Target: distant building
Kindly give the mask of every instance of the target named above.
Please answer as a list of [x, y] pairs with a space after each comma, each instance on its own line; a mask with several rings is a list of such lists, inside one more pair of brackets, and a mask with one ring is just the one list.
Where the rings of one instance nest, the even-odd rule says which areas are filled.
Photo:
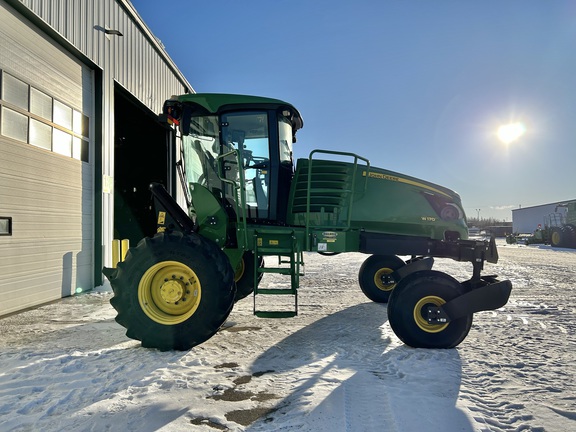
[[546, 204], [535, 206], [521, 208], [512, 210], [513, 228], [513, 233], [532, 233], [540, 227], [541, 228], [545, 227], [548, 223], [549, 215], [555, 212], [558, 205], [574, 200], [566, 200], [568, 201], [563, 201]]

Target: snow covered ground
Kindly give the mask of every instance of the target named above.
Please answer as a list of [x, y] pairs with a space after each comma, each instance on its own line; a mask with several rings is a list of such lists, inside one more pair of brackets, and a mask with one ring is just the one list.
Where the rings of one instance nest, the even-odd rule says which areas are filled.
[[[513, 281], [513, 296], [504, 309], [476, 314], [470, 335], [456, 350], [412, 349], [401, 344], [388, 326], [386, 306], [367, 301], [358, 287], [357, 272], [365, 255], [349, 254], [328, 257], [312, 254], [306, 256], [306, 276], [301, 279], [299, 317], [281, 320], [254, 318], [250, 297], [239, 302], [221, 331], [206, 343], [187, 352], [162, 352], [141, 348], [138, 342], [125, 338], [124, 329], [114, 322], [115, 310], [108, 304], [112, 292], [106, 287], [0, 320], [0, 431], [257, 431], [517, 431], [576, 431], [576, 250], [531, 246], [511, 246], [500, 243], [500, 263], [487, 266], [485, 273], [496, 273]], [[471, 265], [438, 259], [434, 267], [463, 280], [470, 276]], [[278, 276], [265, 275], [264, 284], [276, 285]]]

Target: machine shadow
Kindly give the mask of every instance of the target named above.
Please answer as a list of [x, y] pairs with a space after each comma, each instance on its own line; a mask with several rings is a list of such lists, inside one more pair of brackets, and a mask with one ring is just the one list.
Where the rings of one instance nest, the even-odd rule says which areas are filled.
[[[470, 419], [456, 405], [462, 378], [462, 363], [457, 349], [445, 350], [415, 349], [398, 343], [387, 324], [386, 305], [365, 302], [321, 319], [289, 336], [260, 355], [251, 367], [254, 375], [270, 374], [270, 391], [275, 385], [290, 386], [290, 393], [277, 403], [273, 412], [253, 423], [247, 430], [261, 430], [264, 425], [282, 427], [284, 421], [289, 421], [290, 427], [310, 428], [329, 431], [344, 425], [350, 426], [354, 430], [385, 430], [388, 426], [395, 430], [416, 430], [426, 426], [438, 427], [450, 424], [463, 431], [473, 431]], [[415, 406], [422, 415], [414, 416]]]
[[372, 362], [377, 361], [389, 344], [390, 340], [382, 337], [381, 327], [387, 322], [386, 306], [371, 302], [353, 306], [325, 317], [297, 331], [284, 339], [260, 355], [254, 362], [252, 368], [254, 372], [273, 369], [277, 373], [286, 372], [325, 358], [334, 357], [333, 361], [338, 365], [361, 360]]

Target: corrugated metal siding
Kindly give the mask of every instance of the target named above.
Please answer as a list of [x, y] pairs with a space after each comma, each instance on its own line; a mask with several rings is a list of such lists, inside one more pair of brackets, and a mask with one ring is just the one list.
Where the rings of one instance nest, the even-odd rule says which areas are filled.
[[[33, 83], [36, 88], [53, 95], [57, 95], [60, 100], [79, 110], [83, 110], [82, 80], [77, 78], [82, 77], [83, 66], [77, 61], [71, 59], [69, 54], [62, 49], [52, 44], [28, 22], [9, 12], [12, 9], [0, 3], [0, 13], [2, 13], [2, 25], [0, 29], [0, 54], [3, 59], [3, 69], [7, 69], [29, 83]], [[51, 56], [45, 55], [48, 49]], [[24, 43], [25, 49], [21, 49]], [[55, 75], [59, 79], [54, 79]]]
[[[43, 303], [72, 293], [78, 287], [92, 288], [93, 269], [93, 168], [91, 164], [45, 150], [0, 135], [0, 215], [13, 217], [13, 236], [0, 236], [0, 315]], [[0, 68], [25, 82], [91, 117], [92, 113], [92, 73], [87, 67], [69, 55], [3, 2], [0, 2]]]
[[[95, 199], [102, 212], [102, 230], [98, 238], [94, 238], [92, 224], [94, 220], [94, 177], [114, 176], [114, 86], [116, 81], [155, 113], [160, 112], [164, 100], [172, 95], [193, 90], [127, 0], [0, 0], [0, 8], [11, 12], [11, 20], [0, 21], [0, 68], [5, 68], [21, 79], [86, 114], [91, 111], [91, 137], [100, 136], [102, 142], [91, 142], [90, 161], [94, 161], [94, 152], [102, 158], [95, 173], [92, 165], [64, 157], [0, 136], [0, 214], [4, 216], [2, 209], [10, 210], [14, 225], [14, 236], [0, 238], [0, 292], [0, 315], [69, 294], [77, 286], [90, 286], [94, 270], [93, 244], [103, 246], [105, 264], [109, 264], [113, 222], [113, 195], [105, 193]], [[93, 113], [94, 75], [87, 66], [70, 56], [68, 43], [77, 50], [84, 63], [93, 63], [102, 69], [97, 86], [101, 93], [102, 113]], [[39, 19], [52, 29], [47, 36], [36, 29]], [[13, 17], [21, 17], [12, 6], [34, 22], [16, 23]], [[51, 174], [66, 173], [45, 183], [35, 180]], [[124, 37], [104, 34], [106, 28], [120, 30]], [[13, 164], [29, 159], [24, 170], [15, 170]], [[56, 37], [57, 42], [51, 42], [54, 31], [68, 42]], [[95, 124], [94, 119], [101, 119], [101, 124]], [[24, 51], [19, 44], [27, 45]]]
[[[124, 1], [106, 0], [22, 0], [21, 2], [53, 28], [102, 69], [113, 68], [113, 78], [131, 93], [154, 113], [160, 113], [164, 100], [175, 94], [184, 93], [187, 88], [192, 91], [189, 84], [156, 41], [130, 4]], [[104, 28], [119, 30], [124, 36], [105, 35]]]
[[[129, 0], [6, 0], [26, 7], [101, 69], [102, 107], [102, 124], [98, 125], [101, 132], [102, 148], [95, 149], [102, 155], [101, 165], [97, 166], [96, 177], [103, 176], [103, 182], [114, 176], [114, 86], [116, 82], [133, 95], [154, 113], [161, 111], [164, 100], [173, 95], [193, 91], [191, 86], [144, 23]], [[102, 220], [102, 239], [96, 239], [103, 249], [103, 265], [111, 265], [110, 245], [113, 237], [113, 198], [111, 194], [103, 193], [101, 202]], [[124, 36], [105, 35], [104, 29], [118, 29]]]

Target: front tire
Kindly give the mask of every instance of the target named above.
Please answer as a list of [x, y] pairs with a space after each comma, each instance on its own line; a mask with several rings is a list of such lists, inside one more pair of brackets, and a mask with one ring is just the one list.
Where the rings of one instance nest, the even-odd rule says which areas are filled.
[[395, 287], [398, 281], [393, 279], [391, 275], [394, 271], [405, 265], [404, 261], [398, 257], [393, 255], [386, 256], [384, 255], [372, 255], [364, 261], [359, 271], [359, 284], [362, 291], [370, 300], [379, 303], [387, 303], [392, 291]]
[[472, 325], [473, 314], [443, 324], [430, 324], [427, 320], [427, 306], [431, 305], [438, 307], [465, 293], [465, 288], [455, 279], [444, 273], [431, 270], [425, 270], [413, 273], [400, 281], [392, 293], [388, 305], [388, 318], [390, 325], [395, 333], [405, 344], [417, 348], [453, 348], [460, 344], [466, 337]]
[[118, 264], [117, 269], [105, 269], [104, 273], [110, 280], [114, 293], [111, 303], [118, 313], [116, 321], [127, 329], [126, 336], [142, 341], [142, 346], [162, 350], [187, 350], [205, 341], [214, 335], [227, 318], [233, 307], [235, 292], [233, 273], [227, 257], [216, 244], [196, 234], [184, 235], [178, 232], [158, 234], [152, 238], [145, 238], [134, 248], [129, 250], [125, 260]]

